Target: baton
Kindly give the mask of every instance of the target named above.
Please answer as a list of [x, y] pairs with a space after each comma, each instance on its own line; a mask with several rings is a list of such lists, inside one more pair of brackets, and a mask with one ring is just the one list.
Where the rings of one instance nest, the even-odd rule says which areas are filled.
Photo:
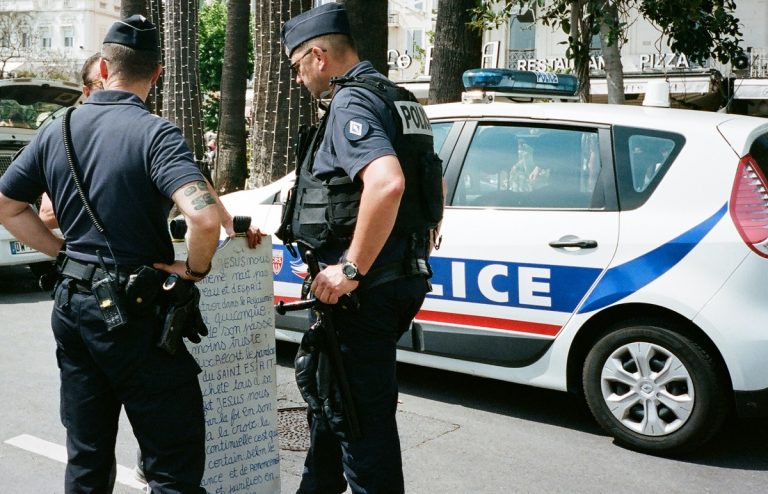
[[[286, 304], [282, 302], [277, 304], [276, 310], [280, 315], [290, 310], [301, 310], [307, 308], [313, 308], [316, 312], [320, 324], [318, 326], [322, 330], [327, 343], [327, 354], [337, 378], [344, 412], [349, 426], [350, 438], [354, 440], [359, 439], [362, 435], [354, 401], [343, 362], [337, 336], [331, 317], [331, 307], [313, 298], [308, 300]], [[314, 279], [320, 271], [319, 263], [313, 252], [309, 249], [304, 255], [311, 275]]]

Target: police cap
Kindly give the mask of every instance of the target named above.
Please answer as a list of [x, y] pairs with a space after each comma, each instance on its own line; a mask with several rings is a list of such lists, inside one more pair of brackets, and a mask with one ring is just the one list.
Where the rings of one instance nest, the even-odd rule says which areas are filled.
[[157, 52], [159, 56], [159, 35], [156, 26], [144, 17], [137, 14], [116, 22], [112, 24], [105, 37], [103, 43], [111, 43], [120, 44], [136, 50]]
[[306, 41], [327, 34], [341, 34], [350, 35], [351, 31], [345, 7], [343, 5], [331, 2], [302, 13], [288, 20], [283, 26], [281, 32], [281, 39], [287, 55], [290, 56], [296, 48]]

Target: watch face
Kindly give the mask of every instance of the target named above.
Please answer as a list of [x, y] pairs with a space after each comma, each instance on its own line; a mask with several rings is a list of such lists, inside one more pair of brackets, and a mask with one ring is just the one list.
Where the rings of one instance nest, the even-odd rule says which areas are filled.
[[345, 263], [342, 268], [343, 273], [348, 279], [352, 279], [356, 277], [357, 275], [357, 269], [355, 265], [351, 263]]

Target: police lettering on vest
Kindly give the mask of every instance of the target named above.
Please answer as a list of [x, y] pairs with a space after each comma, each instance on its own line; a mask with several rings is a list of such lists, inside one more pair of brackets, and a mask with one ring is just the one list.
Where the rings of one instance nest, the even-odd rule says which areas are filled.
[[[432, 129], [425, 112], [412, 93], [381, 77], [360, 76], [335, 78], [331, 81], [339, 87], [338, 92], [345, 87], [357, 87], [366, 89], [382, 99], [390, 110], [397, 127], [397, 134], [393, 144], [405, 178], [405, 189], [393, 230], [396, 235], [410, 235], [427, 240], [430, 231], [436, 227], [442, 218], [443, 207], [442, 184], [442, 162], [434, 152]], [[294, 241], [314, 249], [330, 246], [346, 247], [354, 232], [363, 186], [359, 179], [353, 180], [346, 175], [320, 179], [311, 174], [313, 155], [325, 130], [325, 116], [304, 159], [298, 164], [296, 184], [292, 190], [284, 210], [283, 223], [276, 234], [286, 245]], [[365, 128], [359, 126], [345, 130], [355, 135], [364, 134]]]

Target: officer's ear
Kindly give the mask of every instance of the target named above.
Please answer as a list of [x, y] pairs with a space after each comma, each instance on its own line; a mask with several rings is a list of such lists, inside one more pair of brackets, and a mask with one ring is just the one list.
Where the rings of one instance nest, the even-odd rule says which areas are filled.
[[163, 67], [161, 64], [157, 64], [157, 65], [153, 73], [153, 75], [151, 79], [151, 85], [154, 86], [157, 81], [162, 73], [163, 69]]
[[105, 81], [108, 79], [108, 70], [106, 60], [102, 57], [99, 61], [99, 71], [101, 79]]

